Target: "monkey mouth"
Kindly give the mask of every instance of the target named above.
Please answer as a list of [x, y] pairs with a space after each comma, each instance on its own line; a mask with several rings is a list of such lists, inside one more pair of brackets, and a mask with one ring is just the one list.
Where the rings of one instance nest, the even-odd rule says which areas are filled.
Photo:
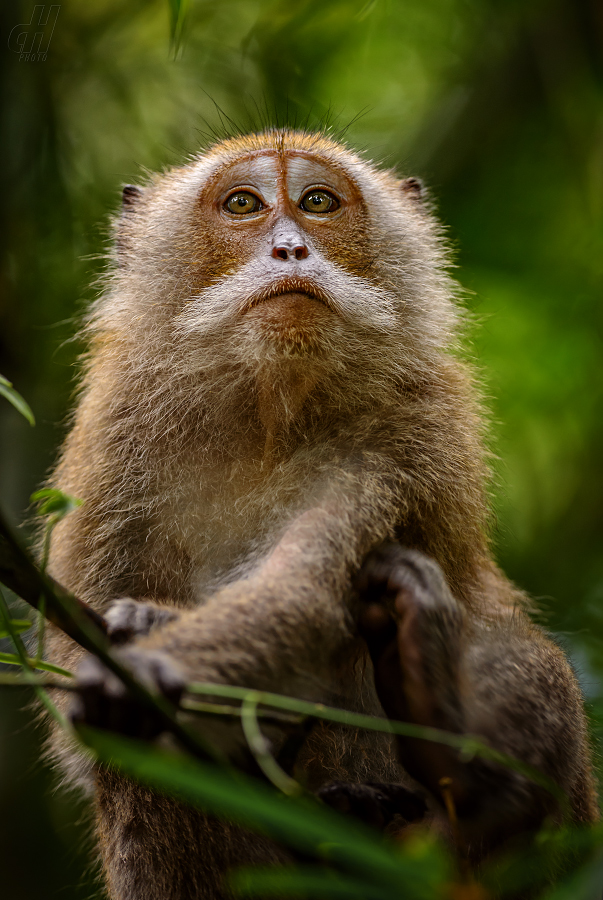
[[301, 294], [326, 306], [329, 310], [333, 310], [333, 305], [329, 294], [307, 278], [290, 276], [274, 282], [253, 295], [246, 303], [243, 311], [245, 312], [265, 302], [276, 299], [281, 296], [296, 294]]

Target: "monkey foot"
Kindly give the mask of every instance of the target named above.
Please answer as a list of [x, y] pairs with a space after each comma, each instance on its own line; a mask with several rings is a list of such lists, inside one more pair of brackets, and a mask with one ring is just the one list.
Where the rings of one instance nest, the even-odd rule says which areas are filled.
[[396, 784], [366, 783], [362, 784], [338, 782], [332, 782], [319, 789], [318, 795], [322, 801], [339, 812], [352, 815], [365, 823], [382, 830], [396, 819], [402, 819], [401, 824], [409, 824], [423, 819], [427, 809], [426, 802], [421, 795]]

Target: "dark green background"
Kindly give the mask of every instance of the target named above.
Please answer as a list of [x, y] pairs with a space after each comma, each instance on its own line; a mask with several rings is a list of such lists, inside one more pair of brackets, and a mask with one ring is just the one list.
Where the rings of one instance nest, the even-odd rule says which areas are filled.
[[[492, 414], [497, 556], [509, 575], [539, 599], [545, 623], [557, 633], [573, 657], [596, 717], [601, 695], [603, 600], [603, 478], [602, 331], [603, 241], [603, 7], [595, 0], [357, 0], [191, 0], [179, 51], [170, 48], [169, 3], [113, 0], [62, 3], [45, 62], [23, 61], [7, 44], [12, 27], [30, 21], [32, 5], [5, 1], [0, 8], [1, 168], [0, 369], [32, 404], [38, 423], [33, 430], [5, 403], [0, 404], [0, 499], [15, 522], [23, 520], [31, 493], [53, 461], [74, 387], [77, 319], [95, 292], [92, 282], [102, 272], [109, 214], [118, 207], [121, 184], [142, 179], [144, 171], [178, 162], [233, 121], [244, 130], [267, 123], [332, 122], [335, 131], [348, 125], [348, 143], [402, 174], [422, 175], [432, 189], [456, 252], [458, 272], [476, 323], [472, 352], [481, 371]], [[0, 885], [7, 900], [74, 899], [95, 896], [82, 847], [86, 812], [68, 795], [54, 793], [48, 772], [38, 763], [39, 745], [29, 714], [16, 712], [22, 697], [0, 691]]]

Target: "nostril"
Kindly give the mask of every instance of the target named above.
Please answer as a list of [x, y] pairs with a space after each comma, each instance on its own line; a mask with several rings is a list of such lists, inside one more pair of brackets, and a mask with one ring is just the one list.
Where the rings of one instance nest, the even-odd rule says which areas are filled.
[[286, 260], [288, 259], [289, 255], [287, 248], [283, 247], [275, 247], [272, 252], [272, 256], [279, 259]]
[[296, 260], [301, 260], [307, 258], [308, 254], [308, 249], [304, 246], [298, 246], [294, 248], [294, 253]]

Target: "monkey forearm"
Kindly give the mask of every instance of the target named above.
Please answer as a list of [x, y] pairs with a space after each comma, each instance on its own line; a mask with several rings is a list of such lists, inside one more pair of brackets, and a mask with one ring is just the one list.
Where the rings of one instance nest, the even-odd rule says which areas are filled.
[[[358, 521], [358, 517], [351, 515], [350, 504], [333, 502], [328, 505], [307, 510], [294, 520], [274, 548], [261, 562], [257, 572], [257, 578], [268, 581], [297, 577], [300, 583], [309, 582], [317, 590], [333, 591], [348, 584], [351, 570], [358, 565], [374, 543], [387, 536], [389, 529], [387, 520], [378, 523]], [[392, 514], [392, 529], [394, 523]]]
[[296, 577], [300, 582], [312, 583], [313, 587], [339, 590], [348, 585], [351, 571], [359, 567], [371, 549], [392, 535], [403, 519], [408, 502], [408, 476], [394, 459], [380, 453], [365, 453], [353, 458], [333, 458], [321, 475], [321, 482], [327, 486], [322, 489], [317, 485], [308, 492], [315, 497], [310, 506], [292, 518], [277, 543], [261, 562], [257, 571], [259, 577], [267, 579]]
[[[480, 618], [458, 603], [435, 562], [417, 551], [388, 545], [371, 555], [359, 578], [368, 602], [358, 622], [373, 661], [377, 694], [388, 717], [459, 734], [477, 734], [495, 750], [507, 754], [541, 773], [565, 793], [574, 820], [591, 822], [597, 815], [589, 763], [588, 745], [580, 690], [563, 653], [520, 610], [504, 600], [513, 597], [513, 587], [500, 578], [492, 591], [492, 579], [484, 584], [492, 603], [488, 615]], [[565, 811], [555, 794], [517, 770], [481, 756], [468, 761], [456, 749], [437, 742], [399, 737], [399, 759], [407, 771], [445, 805], [453, 804], [458, 822], [456, 838], [461, 852], [476, 861], [511, 836], [537, 829], [548, 814], [561, 819]]]
[[[344, 473], [336, 490], [331, 490], [323, 500], [292, 519], [278, 542], [259, 562], [249, 575], [221, 589], [198, 609], [182, 613], [177, 622], [148, 638], [153, 644], [175, 652], [195, 677], [209, 677], [207, 673], [244, 683], [273, 685], [275, 677], [288, 679], [280, 685], [284, 691], [288, 683], [307, 678], [318, 679], [318, 671], [324, 685], [343, 646], [352, 639], [353, 624], [348, 607], [352, 574], [372, 545], [391, 533], [399, 515], [400, 501], [395, 489], [388, 488], [386, 478], [373, 470]], [[346, 494], [343, 487], [357, 489]], [[237, 629], [233, 633], [232, 621], [237, 621]]]
[[[221, 590], [202, 607], [182, 613], [176, 621], [156, 631], [140, 642], [140, 646], [162, 649], [176, 658], [184, 669], [188, 680], [222, 681], [273, 690], [277, 684], [279, 691], [300, 693], [323, 700], [331, 678], [334, 658], [352, 638], [352, 623], [343, 600], [335, 601], [330, 594], [324, 595], [307, 584], [291, 585], [277, 578], [251, 577]], [[233, 631], [233, 621], [238, 623]]]

